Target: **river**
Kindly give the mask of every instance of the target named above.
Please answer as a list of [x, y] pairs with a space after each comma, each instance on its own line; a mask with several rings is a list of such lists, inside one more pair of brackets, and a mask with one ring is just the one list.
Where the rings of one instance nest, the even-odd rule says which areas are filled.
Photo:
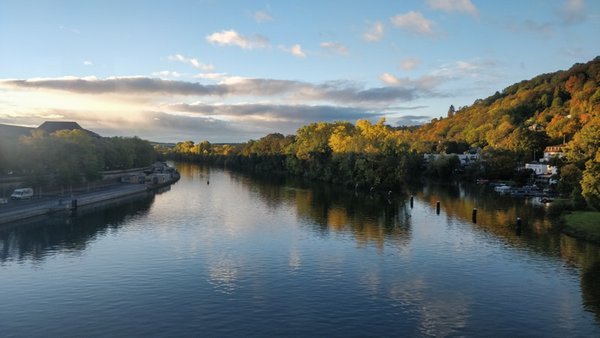
[[[115, 207], [100, 208], [70, 217], [57, 217], [0, 228], [0, 329], [2, 337], [95, 336], [160, 336], [169, 337], [200, 336], [493, 336], [600, 337], [600, 248], [553, 231], [544, 214], [544, 207], [498, 196], [480, 186], [431, 185], [387, 193], [371, 194], [325, 185], [254, 178], [230, 171], [179, 163], [181, 178], [169, 191], [147, 195]], [[515, 232], [516, 217], [524, 219], [521, 234]], [[479, 210], [476, 225], [471, 220], [472, 208]], [[436, 213], [436, 201], [440, 201], [440, 214]]]

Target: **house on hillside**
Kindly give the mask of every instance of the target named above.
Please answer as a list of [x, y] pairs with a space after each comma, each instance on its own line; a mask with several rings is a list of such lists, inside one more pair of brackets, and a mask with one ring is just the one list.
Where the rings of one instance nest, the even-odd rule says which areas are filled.
[[563, 151], [564, 145], [557, 145], [553, 146], [549, 146], [544, 149], [543, 158], [539, 160], [541, 161], [539, 162], [548, 162], [553, 158], [562, 158], [563, 156]]
[[557, 183], [556, 179], [551, 178], [558, 174], [558, 167], [550, 165], [546, 163], [533, 162], [525, 164], [525, 169], [530, 169], [534, 171], [535, 175], [535, 181], [537, 184], [548, 185], [552, 185]]

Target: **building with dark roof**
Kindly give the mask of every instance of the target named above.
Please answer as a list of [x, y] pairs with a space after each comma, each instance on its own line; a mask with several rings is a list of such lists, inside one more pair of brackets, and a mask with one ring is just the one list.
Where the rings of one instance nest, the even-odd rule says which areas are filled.
[[35, 129], [41, 130], [48, 134], [51, 134], [58, 131], [65, 130], [81, 130], [85, 132], [89, 135], [93, 137], [100, 137], [100, 135], [88, 130], [82, 128], [77, 122], [67, 121], [47, 121]]

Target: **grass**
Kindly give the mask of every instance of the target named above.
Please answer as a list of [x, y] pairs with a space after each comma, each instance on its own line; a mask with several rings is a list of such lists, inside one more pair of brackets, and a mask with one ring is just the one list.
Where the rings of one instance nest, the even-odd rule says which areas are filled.
[[564, 215], [564, 219], [566, 227], [573, 232], [579, 236], [576, 237], [582, 237], [586, 239], [591, 240], [596, 242], [600, 241], [600, 212], [586, 211], [575, 211]]

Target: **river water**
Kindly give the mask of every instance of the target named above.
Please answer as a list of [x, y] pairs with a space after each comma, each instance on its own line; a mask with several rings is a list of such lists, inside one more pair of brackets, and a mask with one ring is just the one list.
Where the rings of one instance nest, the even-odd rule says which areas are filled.
[[[478, 186], [428, 186], [381, 194], [367, 194], [326, 185], [259, 179], [228, 171], [187, 164], [176, 165], [183, 177], [168, 191], [141, 197], [118, 206], [80, 213], [72, 218], [59, 217], [0, 228], [0, 335], [4, 337], [93, 336], [328, 336], [514, 336], [583, 337], [600, 336], [600, 248], [552, 231], [544, 215], [544, 207], [497, 196]], [[515, 217], [523, 218], [522, 233], [515, 233]], [[471, 223], [472, 208], [478, 208], [477, 224]], [[437, 200], [441, 206], [440, 214], [435, 213]]]

